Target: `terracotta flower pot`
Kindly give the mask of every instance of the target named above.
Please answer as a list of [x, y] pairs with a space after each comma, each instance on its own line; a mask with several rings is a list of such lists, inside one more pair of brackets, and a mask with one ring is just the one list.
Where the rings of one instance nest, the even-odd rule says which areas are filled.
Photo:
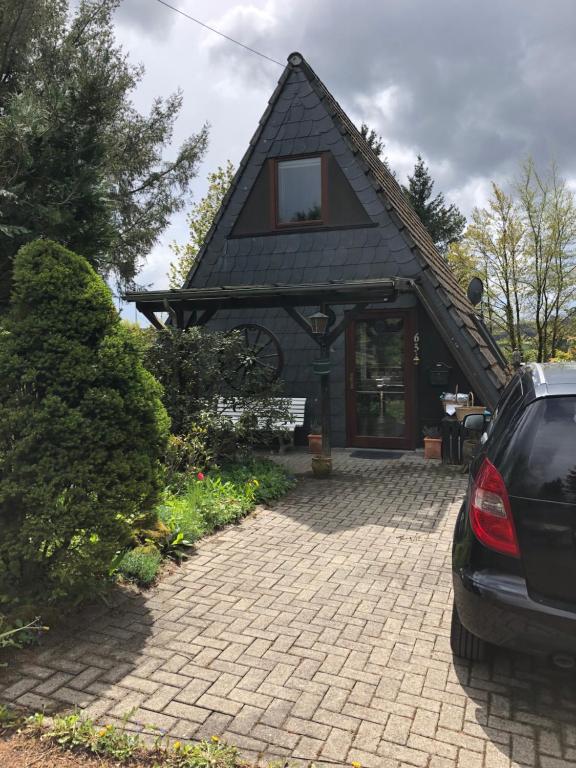
[[322, 435], [315, 433], [311, 433], [308, 435], [309, 449], [310, 453], [317, 455], [321, 454], [322, 442]]
[[441, 447], [442, 447], [442, 438], [424, 437], [424, 459], [441, 459], [442, 457]]
[[318, 455], [314, 455], [311, 462], [312, 470], [313, 474], [318, 477], [326, 477], [330, 475], [332, 470], [332, 458], [330, 457]]

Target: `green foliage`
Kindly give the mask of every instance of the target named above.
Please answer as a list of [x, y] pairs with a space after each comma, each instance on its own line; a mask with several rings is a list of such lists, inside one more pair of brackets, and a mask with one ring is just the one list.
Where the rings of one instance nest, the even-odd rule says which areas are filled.
[[[271, 383], [263, 374], [260, 367], [253, 365], [243, 338], [238, 332], [222, 333], [194, 327], [187, 330], [168, 329], [156, 333], [155, 343], [150, 345], [145, 364], [164, 388], [164, 403], [172, 421], [172, 431], [181, 439], [172, 442], [168, 462], [181, 472], [191, 467], [205, 468], [225, 459], [232, 459], [252, 445], [264, 435], [274, 435], [277, 430], [277, 424], [288, 420], [288, 403], [280, 397], [282, 391], [280, 382]], [[222, 414], [221, 400], [232, 404], [244, 414], [236, 423]], [[240, 390], [238, 384], [241, 369], [245, 372]]]
[[[139, 759], [158, 768], [241, 768], [247, 764], [240, 759], [238, 749], [215, 736], [195, 744], [185, 743], [158, 737], [152, 747], [148, 747], [145, 741], [139, 734], [129, 733], [126, 727], [131, 712], [123, 717], [124, 724], [120, 727], [112, 725], [98, 726], [90, 719], [79, 713], [63, 716], [55, 716], [49, 724], [41, 714], [28, 718], [25, 724], [26, 731], [57, 744], [61, 749], [78, 752], [82, 751], [114, 760], [120, 765], [131, 765], [135, 759]], [[13, 719], [7, 720], [7, 725], [11, 725]], [[154, 730], [151, 725], [147, 730]]]
[[48, 631], [48, 627], [42, 625], [40, 618], [36, 618], [31, 621], [26, 622], [21, 619], [17, 619], [8, 624], [6, 617], [0, 614], [0, 649], [5, 648], [19, 648], [34, 643], [41, 633]]
[[243, 463], [225, 465], [221, 473], [222, 480], [236, 484], [253, 482], [254, 488], [253, 495], [255, 504], [268, 504], [279, 499], [295, 486], [295, 478], [288, 474], [284, 468], [272, 461], [266, 460], [253, 460]]
[[182, 744], [176, 741], [166, 764], [166, 768], [238, 768], [245, 763], [239, 759], [239, 753], [237, 748], [224, 742], [217, 738], [213, 738], [209, 741], [205, 740], [195, 744]]
[[434, 183], [428, 168], [419, 154], [413, 173], [408, 179], [408, 186], [403, 188], [405, 195], [426, 228], [440, 252], [445, 253], [450, 244], [461, 239], [467, 221], [455, 204], [447, 205], [443, 194], [439, 193], [432, 198]]
[[0, 703], [0, 730], [8, 728], [12, 728], [20, 723], [20, 718], [17, 712], [8, 706]]
[[142, 586], [148, 586], [156, 579], [162, 559], [162, 555], [158, 549], [152, 545], [140, 546], [128, 551], [122, 558], [118, 567], [118, 571], [125, 579], [133, 581]]
[[227, 161], [226, 165], [218, 167], [216, 171], [208, 174], [208, 192], [199, 202], [194, 204], [187, 217], [187, 222], [189, 230], [189, 241], [183, 245], [172, 243], [171, 248], [176, 257], [175, 261], [170, 264], [168, 276], [170, 287], [175, 289], [183, 287], [187, 277], [196, 262], [199, 252], [220, 208], [222, 202], [231, 184], [235, 174], [235, 169], [231, 162]]
[[362, 137], [380, 160], [381, 163], [395, 176], [395, 172], [391, 169], [387, 158], [382, 156], [385, 149], [385, 143], [381, 136], [377, 133], [375, 129], [369, 127], [367, 123], [362, 122], [359, 131]]
[[254, 482], [240, 483], [225, 481], [217, 474], [200, 480], [194, 476], [190, 477], [183, 488], [174, 494], [167, 494], [164, 504], [160, 506], [158, 512], [160, 519], [170, 530], [181, 533], [185, 541], [192, 543], [215, 529], [238, 519], [247, 513], [254, 505]]
[[64, 597], [76, 600], [91, 594], [105, 578], [115, 552], [128, 542], [134, 524], [153, 511], [163, 484], [160, 461], [165, 449], [169, 421], [160, 399], [160, 386], [143, 367], [137, 351], [117, 315], [109, 289], [83, 258], [50, 241], [37, 241], [22, 248], [15, 259], [13, 299], [0, 342], [0, 592], [31, 594], [53, 602]]
[[163, 159], [163, 151], [171, 144], [174, 123], [183, 103], [180, 92], [154, 101], [148, 115], [142, 115], [133, 107], [133, 94], [143, 74], [143, 68], [131, 65], [114, 37], [114, 13], [120, 0], [82, 0], [69, 15], [67, 0], [5, 0], [0, 6], [0, 229], [0, 304], [6, 304], [10, 288], [11, 260], [21, 245], [40, 236], [52, 238], [83, 255], [102, 274], [114, 273], [121, 282], [130, 281], [170, 219], [171, 214], [182, 207], [207, 145], [207, 127], [187, 139], [170, 162]]
[[169, 533], [165, 538], [172, 550], [189, 546], [203, 536], [226, 524], [236, 521], [249, 512], [257, 504], [269, 503], [279, 498], [294, 486], [295, 481], [281, 466], [270, 461], [255, 460], [246, 464], [228, 464], [221, 470], [209, 473], [183, 476], [178, 485], [166, 492], [164, 502], [158, 509], [159, 517]]
[[[136, 734], [130, 734], [125, 729], [110, 725], [98, 728], [93, 721], [78, 713], [64, 716], [56, 716], [43, 735], [64, 749], [71, 750], [84, 749], [95, 754], [112, 758], [125, 763], [129, 761], [144, 745], [140, 737]], [[29, 722], [30, 727], [35, 730], [42, 729], [44, 725], [44, 719]]]
[[484, 207], [474, 209], [471, 221], [457, 251], [450, 251], [449, 260], [464, 281], [473, 272], [482, 278], [485, 288], [483, 307], [485, 321], [508, 355], [517, 348], [524, 360], [546, 361], [570, 353], [571, 321], [576, 293], [576, 195], [559, 173], [554, 163], [542, 173], [529, 158], [521, 167], [518, 179], [505, 188], [493, 183], [491, 196]]

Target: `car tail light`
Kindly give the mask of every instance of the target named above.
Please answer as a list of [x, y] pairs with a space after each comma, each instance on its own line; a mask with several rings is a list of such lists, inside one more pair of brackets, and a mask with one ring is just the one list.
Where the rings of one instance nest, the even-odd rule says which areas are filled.
[[519, 557], [520, 553], [512, 516], [508, 494], [503, 478], [495, 467], [488, 459], [485, 459], [473, 484], [471, 497], [470, 512], [471, 525], [475, 535], [480, 542], [489, 548], [510, 556]]

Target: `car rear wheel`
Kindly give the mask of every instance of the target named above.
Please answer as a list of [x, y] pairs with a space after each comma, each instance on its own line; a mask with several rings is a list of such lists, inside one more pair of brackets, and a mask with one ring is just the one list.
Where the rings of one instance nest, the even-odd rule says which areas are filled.
[[459, 618], [455, 604], [453, 605], [450, 642], [453, 653], [458, 657], [473, 661], [485, 661], [488, 653], [488, 644], [468, 631], [462, 624]]

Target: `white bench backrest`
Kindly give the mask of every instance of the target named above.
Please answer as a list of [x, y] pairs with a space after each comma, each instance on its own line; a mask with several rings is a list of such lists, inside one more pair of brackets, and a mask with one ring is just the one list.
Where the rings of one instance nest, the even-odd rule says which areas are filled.
[[[290, 418], [288, 422], [283, 422], [277, 425], [289, 429], [293, 429], [298, 426], [304, 425], [306, 398], [274, 398], [279, 401], [284, 400], [289, 400], [289, 405], [288, 409]], [[244, 412], [240, 406], [235, 407], [221, 398], [218, 403], [218, 409], [220, 414], [229, 418], [234, 422], [238, 421]]]

